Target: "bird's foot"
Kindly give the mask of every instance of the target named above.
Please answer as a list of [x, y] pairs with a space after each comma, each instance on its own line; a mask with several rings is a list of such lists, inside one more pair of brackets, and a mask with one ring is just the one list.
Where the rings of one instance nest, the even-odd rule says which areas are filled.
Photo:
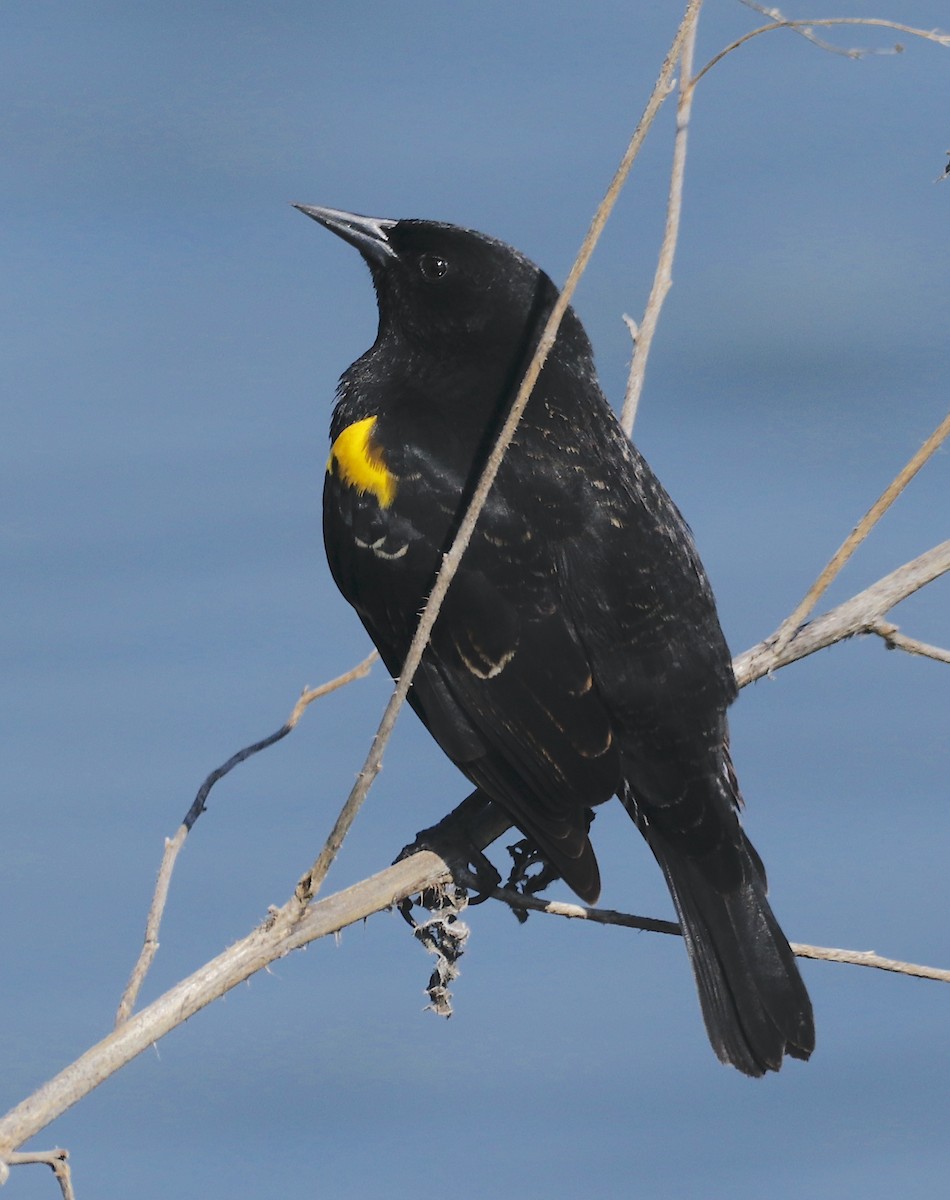
[[[505, 887], [524, 895], [533, 896], [543, 891], [552, 883], [560, 878], [558, 871], [545, 859], [541, 850], [531, 839], [526, 838], [506, 848], [513, 859], [512, 868]], [[512, 911], [518, 921], [523, 924], [527, 921], [529, 913], [527, 909], [512, 907]]]
[[[452, 871], [458, 885], [474, 890], [475, 894], [468, 900], [470, 904], [483, 903], [500, 884], [502, 877], [470, 833], [470, 819], [476, 810], [483, 810], [486, 802], [477, 792], [435, 825], [419, 832], [413, 842], [403, 848], [395, 861], [400, 861], [422, 850], [429, 850], [442, 857]], [[441, 908], [439, 888], [421, 894], [415, 903], [430, 910]], [[415, 924], [411, 914], [414, 901], [409, 897], [398, 906], [401, 913], [410, 924]]]
[[[505, 887], [527, 896], [536, 896], [562, 877], [544, 856], [543, 851], [529, 838], [525, 838], [506, 848], [514, 862]], [[512, 911], [520, 923], [527, 922], [529, 910], [512, 907]], [[594, 811], [588, 807], [586, 811], [587, 827], [588, 832], [595, 817]]]

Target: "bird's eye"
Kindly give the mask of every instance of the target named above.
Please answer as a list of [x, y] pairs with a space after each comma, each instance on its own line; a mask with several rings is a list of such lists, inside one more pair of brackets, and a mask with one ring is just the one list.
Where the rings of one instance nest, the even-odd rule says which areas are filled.
[[419, 269], [424, 278], [430, 281], [436, 281], [444, 277], [450, 268], [447, 261], [439, 255], [431, 254], [424, 254], [419, 260]]

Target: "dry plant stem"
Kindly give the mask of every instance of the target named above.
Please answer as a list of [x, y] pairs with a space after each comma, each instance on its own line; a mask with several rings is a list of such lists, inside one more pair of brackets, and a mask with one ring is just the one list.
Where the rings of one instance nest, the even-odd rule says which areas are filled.
[[284, 909], [133, 1016], [0, 1120], [0, 1160], [9, 1161], [12, 1150], [34, 1135], [132, 1059], [204, 1007], [275, 960], [317, 938], [326, 936], [389, 906], [422, 888], [433, 888], [451, 881], [451, 873], [441, 858], [427, 850], [311, 907], [292, 925], [280, 919]]
[[872, 951], [857, 951], [829, 948], [796, 943], [790, 943], [791, 949], [796, 956], [818, 961], [825, 961], [872, 968], [913, 977], [943, 982], [950, 982], [950, 970], [895, 960], [881, 956]]
[[[676, 923], [638, 916], [613, 910], [592, 908], [572, 902], [548, 901], [509, 889], [497, 888], [490, 893], [492, 897], [513, 907], [569, 919], [585, 920], [597, 924], [619, 926], [642, 931], [681, 936], [680, 926]], [[798, 957], [874, 968], [915, 977], [950, 983], [950, 970], [930, 967], [882, 957], [871, 951], [855, 951], [794, 943], [790, 943], [793, 953]]]
[[172, 874], [177, 858], [189, 831], [183, 822], [172, 839], [167, 838], [152, 900], [147, 917], [145, 934], [143, 945], [120, 1000], [114, 1024], [118, 1026], [128, 1019], [133, 1010], [141, 987], [159, 948], [158, 934], [168, 895]]
[[305, 710], [313, 702], [357, 680], [366, 677], [379, 657], [378, 653], [374, 650], [358, 664], [343, 674], [312, 689], [305, 689], [296, 703], [288, 719], [285, 727], [288, 732], [295, 728]]
[[298, 883], [295, 894], [301, 909], [316, 895], [356, 815], [381, 768], [382, 755], [422, 657], [445, 596], [471, 538], [475, 526], [506, 451], [544, 363], [554, 343], [559, 325], [653, 120], [668, 93], [673, 72], [688, 29], [695, 22], [702, 0], [690, 0], [649, 100], [616, 173], [596, 213], [573, 266], [547, 322], [505, 422], [485, 466], [452, 545], [445, 556], [418, 625], [399, 678], [359, 775], [318, 858]]
[[711, 59], [695, 77], [694, 83], [698, 83], [705, 75], [725, 57], [757, 36], [779, 29], [801, 30], [816, 27], [851, 26], [879, 27], [927, 40], [945, 47], [950, 47], [950, 34], [937, 30], [927, 30], [884, 19], [855, 17], [827, 18], [807, 20], [776, 20], [748, 32], [726, 47]]
[[694, 92], [692, 74], [694, 52], [700, 9], [698, 8], [686, 32], [680, 57], [680, 84], [670, 185], [664, 234], [651, 292], [639, 328], [628, 320], [633, 342], [633, 352], [621, 415], [621, 424], [628, 437], [632, 434], [645, 377], [647, 361], [663, 304], [672, 284], [672, 268], [680, 225], [689, 123]]
[[[656, 272], [644, 315], [639, 325], [625, 317], [633, 342], [633, 352], [621, 416], [621, 424], [628, 436], [632, 434], [644, 382], [647, 362], [653, 338], [664, 301], [672, 285], [672, 269], [680, 223], [689, 120], [696, 83], [727, 55], [754, 37], [776, 29], [787, 28], [802, 35], [822, 49], [854, 58], [862, 56], [866, 51], [843, 50], [814, 36], [810, 27], [818, 25], [867, 25], [887, 28], [950, 46], [950, 35], [920, 29], [885, 20], [862, 18], [827, 19], [810, 21], [787, 20], [776, 10], [768, 10], [751, 3], [752, 8], [774, 18], [770, 24], [749, 32], [717, 55], [693, 78], [692, 65], [699, 8], [686, 29], [681, 56], [680, 92], [677, 111], [677, 124], [665, 229]], [[688, 15], [683, 24], [687, 27]]]
[[778, 669], [838, 642], [858, 634], [879, 632], [875, 627], [893, 607], [929, 583], [950, 571], [950, 539], [894, 571], [849, 600], [816, 618], [795, 632], [789, 641], [780, 646], [775, 634], [736, 657], [733, 664], [738, 685], [742, 687]]
[[776, 635], [776, 647], [780, 652], [790, 640], [856, 549], [887, 510], [950, 434], [950, 411], [936, 429], [902, 469], [841, 545], [797, 607], [780, 627]]
[[147, 920], [143, 946], [120, 1001], [116, 1017], [116, 1025], [120, 1025], [131, 1015], [139, 992], [159, 946], [158, 935], [175, 863], [190, 830], [205, 808], [208, 794], [216, 782], [241, 762], [285, 737], [295, 728], [307, 707], [316, 700], [368, 674], [379, 655], [374, 651], [361, 662], [345, 673], [313, 689], [305, 689], [284, 725], [275, 733], [239, 751], [209, 775], [202, 785], [191, 808], [173, 838], [167, 839]]
[[871, 627], [871, 632], [875, 633], [884, 639], [890, 649], [899, 649], [911, 654], [931, 658], [939, 662], [950, 664], [950, 651], [920, 641], [909, 637], [901, 633], [896, 625], [882, 619], [874, 622]]
[[[846, 48], [835, 45], [818, 37], [807, 27], [794, 27], [794, 31], [819, 48], [828, 52], [853, 59], [857, 59], [873, 54], [897, 53], [902, 49], [899, 45], [889, 50], [875, 50], [863, 48]], [[740, 0], [745, 6], [774, 21], [785, 21], [784, 14], [777, 8], [756, 3], [752, 0]]]
[[63, 1200], [75, 1200], [75, 1194], [72, 1183], [67, 1151], [62, 1148], [46, 1152], [11, 1153], [6, 1164], [0, 1163], [0, 1185], [6, 1182], [8, 1174], [8, 1166], [40, 1164], [47, 1165], [51, 1168], [60, 1186]]

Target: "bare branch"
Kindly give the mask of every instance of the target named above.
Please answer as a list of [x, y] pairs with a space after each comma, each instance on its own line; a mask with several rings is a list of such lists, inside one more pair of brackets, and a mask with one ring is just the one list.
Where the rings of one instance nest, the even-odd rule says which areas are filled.
[[784, 645], [779, 645], [777, 633], [736, 657], [733, 664], [738, 684], [742, 687], [780, 668], [856, 634], [876, 632], [874, 625], [901, 601], [950, 570], [950, 539], [901, 567], [844, 603], [816, 618], [795, 632]]
[[931, 658], [939, 662], [950, 664], [950, 651], [919, 641], [901, 633], [898, 626], [882, 619], [874, 622], [871, 627], [870, 632], [876, 633], [884, 639], [890, 649], [900, 649], [912, 654]]
[[0, 1161], [10, 1162], [11, 1151], [33, 1136], [139, 1054], [204, 1007], [279, 958], [317, 938], [334, 933], [417, 892], [451, 882], [451, 872], [443, 859], [425, 850], [348, 889], [310, 906], [301, 918], [293, 901], [275, 911], [256, 929], [134, 1015], [0, 1119]]
[[[886, 49], [870, 48], [847, 48], [838, 46], [815, 35], [809, 23], [805, 25], [794, 27], [793, 31], [822, 50], [854, 60], [873, 55], [883, 55], [900, 53], [904, 48], [899, 44]], [[770, 7], [756, 3], [752, 0], [739, 0], [747, 7], [774, 21], [786, 21], [784, 15], [778, 8]]]
[[618, 168], [597, 211], [562, 290], [552, 310], [501, 431], [490, 454], [452, 544], [443, 561], [416, 630], [397, 683], [357, 779], [317, 860], [297, 884], [295, 895], [301, 910], [317, 893], [381, 766], [383, 752], [422, 658], [444, 598], [461, 561], [504, 456], [546, 358], [553, 345], [561, 321], [649, 129], [669, 90], [670, 80], [688, 28], [694, 22], [702, 0], [689, 0], [686, 11], [664, 62], [650, 98]]
[[[632, 432], [644, 382], [648, 357], [664, 301], [672, 285], [672, 268], [680, 225], [689, 121], [696, 84], [718, 61], [758, 34], [781, 28], [790, 29], [824, 50], [854, 59], [882, 51], [840, 48], [819, 38], [812, 31], [815, 25], [869, 25], [889, 28], [950, 46], [950, 35], [918, 29], [888, 21], [860, 18], [850, 18], [803, 21], [787, 20], [776, 8], [767, 8], [748, 0], [741, 1], [772, 19], [772, 23], [750, 32], [725, 49], [693, 77], [692, 64], [699, 9], [686, 31], [681, 56], [680, 92], [677, 111], [677, 125], [665, 228], [656, 271], [645, 311], [639, 327], [629, 318], [625, 317], [634, 344], [620, 423], [629, 437]], [[896, 46], [890, 53], [899, 51], [902, 47]]]
[[158, 932], [167, 902], [172, 873], [178, 856], [188, 833], [188, 828], [183, 822], [172, 839], [166, 838], [164, 850], [153, 896], [147, 917], [143, 945], [120, 1000], [114, 1023], [118, 1026], [128, 1019], [134, 1008], [141, 987], [159, 948]]
[[368, 674], [378, 655], [375, 651], [347, 672], [313, 689], [305, 689], [284, 725], [275, 733], [239, 751], [209, 775], [200, 788], [193, 804], [173, 838], [167, 839], [147, 920], [143, 946], [120, 1001], [116, 1017], [116, 1025], [122, 1024], [132, 1013], [140, 989], [159, 947], [158, 935], [175, 864], [188, 833], [205, 808], [208, 795], [215, 783], [241, 762], [285, 737], [294, 729], [308, 706], [314, 701]]
[[872, 951], [855, 951], [820, 947], [796, 943], [791, 943], [791, 948], [795, 956], [816, 960], [842, 963], [878, 969], [910, 976], [944, 982], [950, 982], [950, 970], [910, 963], [883, 957]]
[[363, 660], [348, 671], [312, 689], [305, 689], [288, 718], [284, 728], [288, 733], [296, 726], [307, 707], [313, 702], [355, 681], [366, 677], [379, 657], [378, 652], [374, 650]]
[[72, 1184], [70, 1167], [68, 1161], [69, 1153], [64, 1148], [46, 1152], [15, 1152], [9, 1155], [6, 1163], [0, 1163], [0, 1185], [6, 1182], [9, 1166], [43, 1164], [50, 1166], [60, 1186], [63, 1200], [75, 1200], [75, 1194]]
[[[578, 919], [604, 925], [620, 926], [637, 930], [679, 936], [682, 931], [677, 923], [633, 915], [614, 910], [593, 908], [571, 902], [549, 901], [505, 888], [496, 888], [490, 893], [493, 898], [501, 901], [516, 909], [528, 910], [569, 919]], [[912, 976], [950, 983], [950, 970], [909, 963], [880, 956], [870, 951], [858, 951], [821, 947], [806, 944], [790, 943], [793, 953], [799, 957], [874, 968]]]
[[746, 33], [714, 56], [699, 72], [693, 82], [697, 83], [725, 57], [757, 36], [779, 29], [810, 30], [815, 27], [825, 27], [855, 25], [884, 28], [933, 42], [944, 47], [950, 47], [950, 34], [937, 30], [926, 30], [883, 19], [855, 17], [851, 18], [829, 18], [802, 20], [775, 20]]
[[677, 121], [665, 229], [651, 292], [639, 328], [628, 318], [633, 344], [633, 352], [621, 415], [621, 425], [629, 437], [632, 433], [645, 377], [647, 360], [664, 301], [672, 285], [672, 268], [680, 225], [689, 123], [694, 92], [692, 81], [693, 59], [700, 8], [697, 7], [694, 18], [687, 29], [680, 58], [680, 90], [677, 109]]
[[776, 649], [780, 652], [789, 641], [854, 552], [887, 510], [950, 434], [950, 411], [935, 430], [905, 465], [844, 541], [797, 607], [783, 623], [776, 634]]

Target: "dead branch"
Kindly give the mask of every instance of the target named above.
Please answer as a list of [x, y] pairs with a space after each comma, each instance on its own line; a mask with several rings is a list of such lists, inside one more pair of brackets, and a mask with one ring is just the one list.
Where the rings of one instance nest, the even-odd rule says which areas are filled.
[[[839, 46], [817, 36], [808, 24], [799, 26], [792, 26], [790, 30], [824, 51], [854, 60], [873, 55], [894, 54], [902, 52], [903, 47], [899, 44], [886, 49], [845, 47]], [[777, 7], [770, 7], [757, 3], [753, 0], [739, 0], [747, 7], [776, 22], [785, 22], [784, 14]]]
[[168, 895], [173, 870], [188, 833], [205, 808], [208, 795], [212, 787], [238, 764], [287, 736], [296, 726], [307, 707], [314, 701], [368, 674], [378, 655], [374, 650], [368, 657], [347, 672], [313, 689], [305, 689], [284, 725], [275, 733], [239, 751], [207, 777], [174, 837], [166, 840], [157, 880], [147, 919], [143, 946], [120, 1001], [115, 1022], [119, 1026], [131, 1015], [140, 989], [159, 947], [158, 934]]
[[47, 1165], [51, 1168], [58, 1183], [64, 1200], [75, 1200], [75, 1193], [73, 1188], [67, 1150], [58, 1148], [47, 1152], [15, 1152], [10, 1154], [6, 1163], [0, 1162], [0, 1185], [6, 1182], [10, 1166], [41, 1164]]
[[735, 658], [733, 666], [740, 687], [838, 642], [859, 634], [880, 632], [874, 627], [894, 607], [912, 594], [950, 570], [950, 541], [946, 541], [894, 571], [857, 595], [798, 629], [783, 645], [779, 643], [778, 632]]
[[874, 622], [870, 631], [883, 638], [889, 649], [901, 649], [908, 653], [931, 658], [939, 662], [950, 664], [950, 651], [923, 642], [909, 637], [901, 633], [898, 626], [881, 619]]
[[0, 1120], [0, 1161], [9, 1162], [12, 1150], [37, 1133], [160, 1038], [244, 980], [292, 950], [371, 915], [420, 890], [451, 882], [451, 871], [435, 853], [423, 852], [371, 878], [309, 907], [301, 917], [294, 900], [270, 915], [260, 926], [123, 1023]]
[[680, 89], [678, 101], [672, 165], [665, 226], [657, 267], [647, 304], [639, 326], [630, 319], [626, 318], [633, 342], [633, 351], [621, 416], [621, 424], [628, 437], [632, 434], [646, 373], [646, 365], [664, 301], [672, 285], [672, 269], [679, 232], [685, 171], [688, 131], [694, 93], [691, 79], [699, 11], [697, 7], [696, 15], [684, 38], [680, 59]]
[[778, 630], [776, 637], [776, 649], [781, 650], [794, 634], [861, 543], [910, 482], [936, 452], [950, 434], [950, 411], [937, 427], [899, 472], [844, 541], [812, 585], [807, 594]]
[[[814, 27], [859, 26], [883, 28], [933, 42], [944, 47], [950, 47], [950, 34], [937, 30], [927, 30], [884, 19], [854, 17], [798, 20], [777, 19], [746, 33], [727, 46], [706, 63], [694, 78], [694, 85], [728, 55], [758, 36], [780, 29], [811, 31]], [[847, 57], [860, 57], [862, 52], [852, 52]]]
[[[678, 936], [682, 933], [677, 923], [623, 913], [615, 910], [592, 908], [577, 903], [546, 900], [506, 888], [496, 888], [490, 893], [492, 897], [507, 904], [514, 909], [528, 910], [569, 919], [578, 919], [604, 925], [620, 926], [637, 930]], [[794, 943], [790, 943], [793, 953], [799, 957], [879, 969], [915, 977], [950, 983], [950, 970], [905, 962], [881, 956], [872, 951], [855, 951]]]

